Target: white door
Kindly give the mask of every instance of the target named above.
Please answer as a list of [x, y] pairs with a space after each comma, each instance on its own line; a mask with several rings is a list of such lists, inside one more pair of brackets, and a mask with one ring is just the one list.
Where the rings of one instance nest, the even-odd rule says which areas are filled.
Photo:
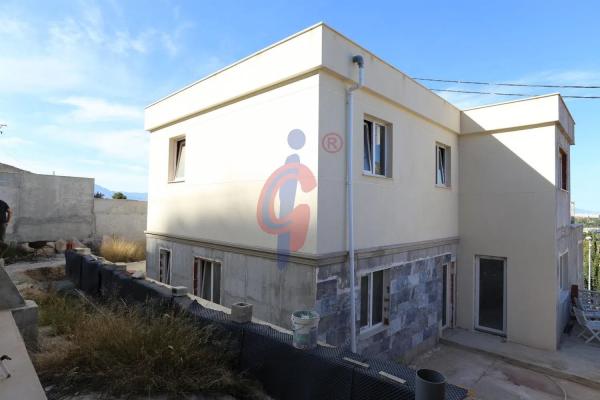
[[476, 256], [476, 288], [475, 319], [475, 329], [501, 335], [506, 335], [506, 258], [483, 256]]

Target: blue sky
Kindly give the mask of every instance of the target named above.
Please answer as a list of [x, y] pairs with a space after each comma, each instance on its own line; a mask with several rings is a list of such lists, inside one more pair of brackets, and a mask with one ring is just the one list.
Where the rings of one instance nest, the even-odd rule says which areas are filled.
[[[8, 1], [0, 2], [0, 123], [9, 124], [0, 138], [0, 161], [36, 172], [95, 177], [97, 183], [113, 190], [145, 191], [147, 184], [147, 150], [148, 134], [143, 131], [143, 108], [155, 100], [211, 72], [319, 21], [325, 22], [410, 75], [417, 76], [471, 80], [600, 85], [600, 1], [454, 1], [385, 2], [181, 1]], [[599, 148], [600, 100], [566, 100], [576, 122], [577, 143], [572, 152], [572, 193], [579, 209], [600, 210], [600, 186], [592, 181], [600, 175]], [[447, 99], [462, 107], [509, 100], [505, 97], [444, 94]], [[519, 90], [524, 93], [543, 94], [550, 90], [531, 88]], [[600, 95], [600, 90], [576, 91], [584, 95]], [[456, 85], [434, 84], [439, 88], [456, 88]]]

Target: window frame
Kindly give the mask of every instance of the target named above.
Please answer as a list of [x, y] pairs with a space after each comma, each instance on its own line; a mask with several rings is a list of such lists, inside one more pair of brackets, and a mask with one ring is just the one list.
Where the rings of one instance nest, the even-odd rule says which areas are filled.
[[[365, 116], [363, 119], [363, 133], [362, 137], [363, 149], [363, 154], [362, 169], [363, 175], [385, 178], [392, 178], [392, 152], [391, 150], [393, 145], [392, 132], [392, 126], [391, 124], [375, 118]], [[384, 158], [383, 167], [383, 174], [376, 173], [376, 154], [375, 150], [376, 146], [377, 131], [377, 127], [383, 128], [384, 148], [382, 152]], [[371, 135], [368, 150], [365, 147], [365, 137], [366, 133], [365, 128], [369, 123], [371, 127]], [[368, 153], [369, 157], [369, 169], [365, 169], [365, 157]]]
[[[171, 249], [163, 247], [159, 247], [158, 268], [158, 281], [167, 285], [171, 285], [172, 279], [172, 253]], [[161, 256], [163, 252], [168, 252], [168, 279], [163, 280], [165, 273], [161, 265], [161, 261], [162, 257]]]
[[[436, 187], [445, 188], [451, 188], [451, 147], [440, 142], [436, 142], [435, 147], [435, 170], [434, 168], [435, 177], [434, 178]], [[442, 183], [438, 182], [439, 162], [440, 150], [444, 150], [444, 182]]]
[[569, 157], [567, 152], [561, 147], [559, 147], [559, 188], [564, 191], [569, 191]]
[[[194, 256], [192, 274], [192, 291], [193, 295], [216, 304], [221, 304], [222, 292], [222, 262], [217, 260], [199, 256]], [[203, 266], [205, 268], [210, 267], [210, 298], [202, 297], [202, 289], [204, 285], [202, 273]], [[218, 266], [219, 270], [219, 276], [218, 281], [219, 287], [218, 298], [215, 302], [215, 266]]]
[[[359, 332], [362, 333], [378, 330], [389, 325], [388, 307], [389, 303], [389, 269], [379, 269], [364, 273], [360, 276], [359, 285], [360, 290], [362, 291], [362, 280], [366, 277], [368, 281], [367, 302], [368, 300], [367, 311], [367, 325], [362, 326], [362, 302], [363, 292], [360, 293], [359, 310]], [[377, 273], [381, 273], [382, 284], [381, 295], [381, 321], [373, 323], [373, 276]]]
[[186, 177], [186, 172], [185, 168], [186, 162], [186, 158], [184, 158], [183, 163], [183, 176], [177, 178], [178, 169], [180, 165], [181, 161], [181, 155], [180, 151], [182, 146], [179, 145], [183, 142], [183, 148], [187, 149], [187, 139], [185, 135], [179, 135], [181, 136], [174, 137], [170, 139], [169, 154], [169, 183], [173, 183], [184, 182]]

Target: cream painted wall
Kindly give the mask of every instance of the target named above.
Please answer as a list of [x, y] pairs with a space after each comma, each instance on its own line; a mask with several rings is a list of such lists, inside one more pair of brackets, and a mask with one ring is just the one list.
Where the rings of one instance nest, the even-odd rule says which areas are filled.
[[145, 115], [145, 130], [154, 130], [163, 125], [198, 112], [266, 88], [277, 82], [281, 82], [300, 75], [312, 70], [321, 64], [322, 30], [322, 25], [318, 24], [289, 37], [216, 72], [147, 107]]
[[349, 62], [355, 54], [363, 55], [365, 68], [365, 90], [369, 91], [407, 108], [433, 122], [456, 132], [460, 132], [460, 110], [444, 99], [409, 77], [398, 69], [379, 58], [375, 55], [329, 27], [323, 25], [322, 63], [324, 67], [345, 79], [356, 80], [356, 66]]
[[461, 188], [459, 214], [460, 237], [458, 257], [458, 323], [462, 328], [474, 329], [475, 287], [475, 255], [507, 257], [507, 340], [547, 349], [555, 349], [557, 341], [557, 284], [555, 250], [556, 215], [555, 178], [555, 126], [546, 126], [491, 134], [462, 135], [459, 140]]
[[[301, 161], [311, 169], [316, 177], [318, 169], [318, 138], [319, 76], [315, 75], [186, 120], [150, 134], [148, 231], [166, 234], [272, 249], [276, 249], [276, 236], [265, 233], [259, 227], [256, 216], [257, 202], [263, 185], [273, 171], [282, 166], [289, 154], [298, 153]], [[169, 150], [169, 140], [180, 135], [186, 135], [187, 158], [185, 182], [168, 183]], [[317, 247], [316, 227], [318, 187], [307, 194], [298, 189], [296, 204], [305, 203], [311, 206], [310, 226], [305, 245], [299, 252], [314, 253]], [[306, 134], [306, 145], [297, 152], [288, 147], [287, 137], [291, 129], [300, 129]]]
[[[370, 93], [361, 90], [355, 94], [354, 143], [355, 221], [355, 242], [358, 249], [452, 237], [458, 236], [458, 197], [459, 175], [458, 135]], [[345, 148], [338, 153], [330, 154], [321, 146], [319, 150], [319, 194], [318, 253], [345, 251]], [[392, 176], [388, 178], [363, 175], [363, 120], [365, 115], [373, 116], [392, 125]], [[321, 74], [320, 109], [320, 138], [332, 132], [345, 137], [345, 83], [330, 74]], [[441, 142], [451, 147], [451, 188], [440, 188], [435, 186], [435, 142]]]

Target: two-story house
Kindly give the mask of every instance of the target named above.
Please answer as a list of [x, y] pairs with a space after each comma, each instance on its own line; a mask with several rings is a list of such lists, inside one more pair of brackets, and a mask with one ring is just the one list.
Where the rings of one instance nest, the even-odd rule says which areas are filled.
[[319, 338], [333, 345], [351, 344], [366, 355], [383, 353], [408, 357], [433, 345], [447, 327], [463, 327], [505, 336], [508, 340], [546, 349], [556, 349], [566, 318], [569, 284], [581, 282], [581, 230], [570, 225], [569, 149], [574, 143], [574, 121], [558, 93], [462, 111], [392, 66], [324, 24], [317, 24], [254, 54], [148, 106], [144, 126], [150, 133], [150, 175], [147, 236], [147, 275], [167, 283], [187, 286], [194, 294], [226, 306], [238, 301], [252, 302], [256, 317], [289, 328], [292, 311], [311, 308], [320, 312]]

